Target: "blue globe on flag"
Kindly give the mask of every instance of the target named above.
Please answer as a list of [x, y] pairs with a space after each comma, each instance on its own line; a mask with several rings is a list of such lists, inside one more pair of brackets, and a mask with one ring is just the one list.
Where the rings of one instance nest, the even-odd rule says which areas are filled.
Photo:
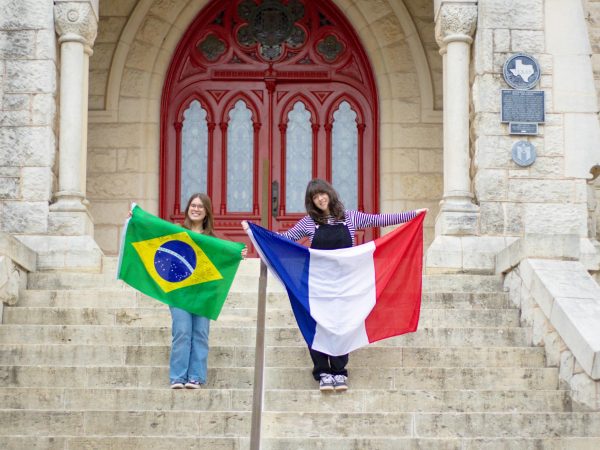
[[154, 265], [157, 272], [160, 277], [169, 282], [179, 282], [184, 280], [192, 275], [196, 267], [197, 260], [195, 251], [188, 243], [178, 240], [171, 240], [161, 245], [156, 251], [154, 258]]

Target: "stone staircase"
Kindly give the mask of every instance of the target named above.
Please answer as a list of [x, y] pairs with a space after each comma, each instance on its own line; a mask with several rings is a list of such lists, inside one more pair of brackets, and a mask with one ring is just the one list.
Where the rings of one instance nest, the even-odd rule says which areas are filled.
[[[494, 276], [442, 275], [425, 277], [421, 322], [417, 333], [389, 339], [352, 353], [348, 393], [321, 394], [310, 374], [310, 359], [281, 286], [270, 282], [267, 301], [264, 411], [262, 417], [262, 449], [445, 449], [600, 449], [600, 413], [584, 411], [571, 402], [568, 392], [559, 388], [558, 369], [545, 366], [544, 348], [530, 347], [530, 330], [519, 326], [519, 313], [502, 290], [501, 279]], [[0, 449], [248, 449], [251, 421], [258, 272], [258, 260], [244, 260], [219, 321], [212, 323], [208, 386], [196, 391], [173, 391], [168, 388], [168, 358], [170, 338], [170, 318], [167, 307], [128, 288], [114, 278], [116, 260], [106, 257], [103, 273], [30, 273], [28, 287], [15, 307], [5, 307], [0, 333]]]

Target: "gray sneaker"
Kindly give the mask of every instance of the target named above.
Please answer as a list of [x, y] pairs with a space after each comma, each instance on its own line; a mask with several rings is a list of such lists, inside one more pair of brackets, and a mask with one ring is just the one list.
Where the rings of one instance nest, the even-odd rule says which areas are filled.
[[334, 389], [337, 391], [345, 391], [348, 389], [347, 382], [347, 376], [341, 375], [335, 375], [333, 376], [334, 382]]
[[321, 374], [320, 375], [320, 381], [319, 386], [321, 391], [333, 391], [334, 389], [334, 377], [330, 374], [323, 373]]

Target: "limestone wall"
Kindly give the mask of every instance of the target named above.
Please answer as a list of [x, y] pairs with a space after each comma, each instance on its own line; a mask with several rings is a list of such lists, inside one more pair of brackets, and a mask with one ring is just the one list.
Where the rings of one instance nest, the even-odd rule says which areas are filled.
[[592, 55], [591, 55], [594, 74], [594, 79], [598, 97], [600, 101], [600, 0], [585, 0], [585, 6], [586, 18], [591, 48]]
[[[95, 225], [95, 239], [106, 253], [113, 255], [117, 250], [120, 229], [130, 201], [136, 201], [152, 212], [158, 211], [159, 135], [160, 98], [166, 71], [176, 45], [189, 24], [205, 4], [206, 0], [101, 0], [99, 32], [91, 62], [87, 197], [90, 201]], [[431, 210], [426, 222], [426, 244], [432, 240], [434, 220], [442, 191], [441, 73], [441, 58], [437, 52], [433, 30], [433, 2], [429, 0], [334, 0], [353, 24], [366, 49], [374, 69], [380, 101], [381, 210], [385, 212], [427, 207]]]
[[[532, 0], [527, 3], [527, 13], [523, 14], [523, 2], [516, 0], [480, 0], [479, 5], [479, 21], [474, 45], [472, 147], [473, 190], [481, 209], [480, 232], [487, 235], [521, 236], [525, 233], [550, 233], [587, 235], [587, 190], [585, 179], [598, 144], [597, 109], [595, 98], [590, 102], [588, 76], [591, 80], [591, 70], [586, 64], [585, 51], [587, 40], [580, 32], [583, 25], [583, 14], [574, 1], [570, 6], [555, 0]], [[518, 52], [532, 54], [540, 63], [542, 74], [541, 83], [537, 88], [546, 91], [546, 123], [540, 127], [540, 135], [533, 137], [509, 136], [506, 124], [500, 124], [500, 89], [509, 89], [502, 77], [502, 69], [507, 57]], [[511, 161], [512, 144], [521, 139], [529, 141], [536, 147], [538, 158], [532, 166], [521, 168]], [[566, 24], [581, 23], [582, 27], [571, 27]]]
[[30, 234], [45, 233], [48, 228], [48, 209], [55, 181], [56, 121], [57, 77], [57, 56], [53, 14], [53, 2], [49, 0], [0, 0], [0, 232], [15, 234]]
[[[587, 29], [591, 47], [591, 58], [593, 70], [594, 82], [596, 89], [596, 94], [600, 104], [600, 0], [585, 0], [584, 6], [585, 6]], [[600, 181], [596, 178], [592, 183], [593, 186], [589, 188], [590, 194], [588, 198], [590, 216], [589, 220], [591, 226], [589, 232], [590, 237], [598, 239], [600, 236], [600, 227], [597, 226], [600, 221], [600, 195], [597, 193], [600, 188]]]

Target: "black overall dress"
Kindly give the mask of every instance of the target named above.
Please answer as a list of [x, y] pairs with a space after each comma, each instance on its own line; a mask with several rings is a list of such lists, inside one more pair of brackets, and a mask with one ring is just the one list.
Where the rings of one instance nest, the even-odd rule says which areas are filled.
[[[352, 247], [352, 238], [346, 224], [334, 224], [332, 225], [320, 225], [316, 230], [311, 244], [311, 248], [316, 249], [336, 249]], [[348, 354], [339, 356], [331, 356], [315, 350], [309, 349], [314, 366], [313, 373], [315, 380], [320, 380], [320, 373], [335, 375], [342, 375], [347, 376], [347, 371], [345, 368], [349, 359]]]

